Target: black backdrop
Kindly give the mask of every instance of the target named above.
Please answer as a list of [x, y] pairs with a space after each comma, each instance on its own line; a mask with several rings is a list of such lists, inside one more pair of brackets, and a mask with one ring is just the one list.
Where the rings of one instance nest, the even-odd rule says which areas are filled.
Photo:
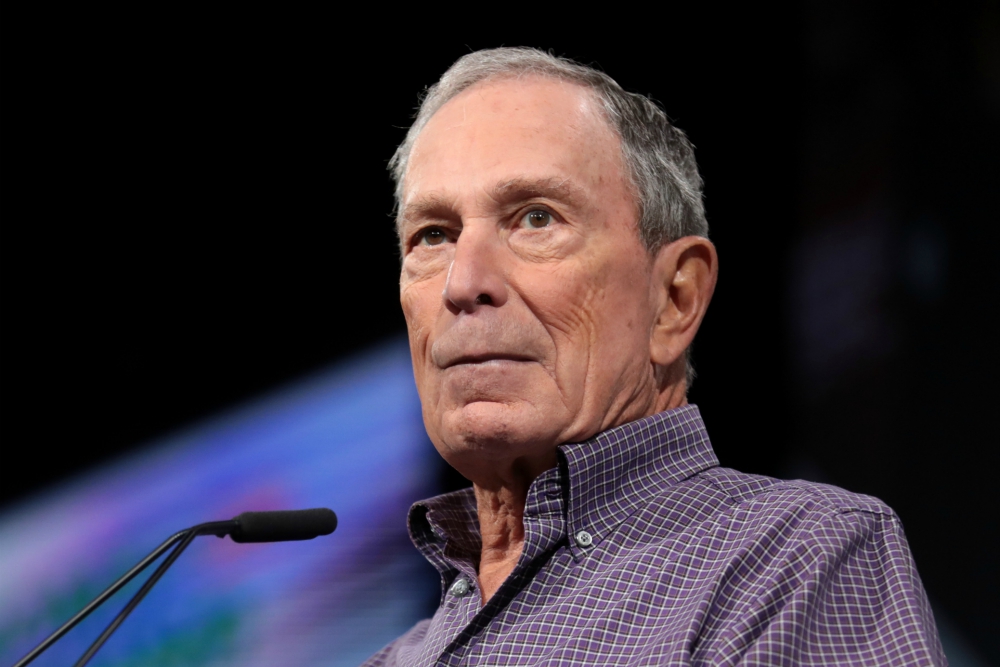
[[900, 512], [931, 595], [985, 655], [998, 659], [997, 505], [994, 496], [996, 391], [997, 191], [1000, 107], [1000, 13], [995, 2], [909, 5], [905, 12], [868, 3], [797, 2], [742, 9], [663, 7], [658, 13], [628, 16], [505, 16], [503, 26], [480, 17], [459, 26], [453, 16], [228, 11], [175, 15], [149, 10], [50, 15], [4, 21], [2, 228], [0, 232], [0, 436], [3, 446], [1, 502], [10, 503], [181, 426], [403, 331], [397, 298], [398, 264], [386, 163], [409, 121], [419, 91], [469, 49], [526, 43], [598, 65], [627, 88], [655, 96], [697, 145], [712, 235], [721, 255], [720, 286], [694, 350], [699, 377], [690, 398], [700, 405], [723, 464], [758, 473], [819, 479], [883, 497]]

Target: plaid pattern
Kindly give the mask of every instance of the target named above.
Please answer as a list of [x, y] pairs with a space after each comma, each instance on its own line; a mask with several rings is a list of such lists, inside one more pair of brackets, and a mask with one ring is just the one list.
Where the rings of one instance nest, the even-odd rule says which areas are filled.
[[364, 663], [370, 667], [592, 665], [946, 665], [934, 621], [896, 515], [877, 499], [814, 483], [777, 480], [719, 468], [697, 407], [690, 405], [610, 429], [583, 443], [560, 446], [560, 465], [534, 480], [525, 505], [525, 548], [514, 571], [486, 605], [481, 605], [476, 574], [480, 542], [476, 505], [471, 488], [414, 504], [408, 518], [414, 544], [442, 575], [442, 598], [437, 612]]

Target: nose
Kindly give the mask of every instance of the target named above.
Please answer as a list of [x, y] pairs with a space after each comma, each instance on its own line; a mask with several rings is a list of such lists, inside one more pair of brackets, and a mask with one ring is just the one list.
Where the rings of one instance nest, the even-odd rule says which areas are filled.
[[452, 263], [450, 267], [443, 295], [446, 304], [453, 313], [466, 312], [471, 313], [484, 306], [500, 307], [507, 301], [507, 289], [502, 266], [502, 247], [493, 225], [480, 225], [466, 224], [457, 240]]

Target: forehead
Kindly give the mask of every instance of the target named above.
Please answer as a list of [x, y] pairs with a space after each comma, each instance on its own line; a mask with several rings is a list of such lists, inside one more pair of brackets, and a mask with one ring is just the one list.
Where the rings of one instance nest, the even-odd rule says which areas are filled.
[[535, 76], [481, 82], [456, 96], [435, 113], [417, 138], [411, 153], [403, 189], [403, 206], [415, 197], [428, 195], [449, 196], [492, 190], [496, 185], [516, 179], [557, 181], [563, 179], [584, 190], [624, 188], [620, 141], [604, 117], [593, 94], [581, 85]]

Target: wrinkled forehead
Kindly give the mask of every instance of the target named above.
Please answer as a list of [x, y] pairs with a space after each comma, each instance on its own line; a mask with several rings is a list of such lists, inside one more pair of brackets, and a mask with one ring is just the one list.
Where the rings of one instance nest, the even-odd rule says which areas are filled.
[[401, 211], [416, 197], [445, 197], [464, 189], [491, 190], [498, 184], [517, 179], [557, 181], [562, 178], [583, 189], [605, 189], [610, 185], [626, 188], [620, 139], [607, 120], [593, 91], [583, 85], [542, 76], [523, 76], [515, 78], [492, 79], [475, 84], [447, 102], [431, 117], [416, 138], [410, 153], [401, 191]]

